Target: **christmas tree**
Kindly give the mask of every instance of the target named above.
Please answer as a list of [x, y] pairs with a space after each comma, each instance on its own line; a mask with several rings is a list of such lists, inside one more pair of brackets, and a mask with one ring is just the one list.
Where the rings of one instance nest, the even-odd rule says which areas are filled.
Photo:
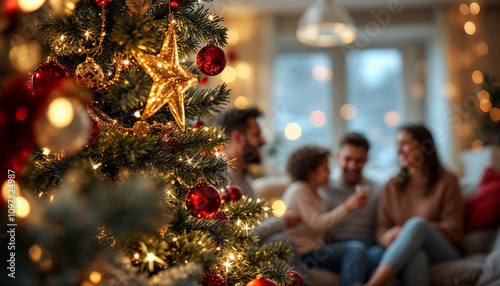
[[[282, 243], [260, 246], [251, 228], [266, 216], [266, 201], [245, 198], [235, 201], [220, 199], [229, 184], [227, 173], [231, 163], [218, 151], [226, 140], [223, 130], [215, 126], [190, 126], [191, 122], [201, 118], [211, 118], [221, 111], [228, 102], [229, 92], [225, 84], [206, 90], [196, 84], [201, 76], [216, 76], [225, 67], [225, 56], [221, 48], [226, 44], [226, 29], [220, 24], [223, 20], [197, 0], [79, 0], [69, 15], [48, 15], [39, 27], [38, 38], [50, 53], [49, 59], [34, 70], [27, 86], [25, 75], [7, 80], [0, 98], [0, 135], [10, 141], [2, 145], [2, 168], [8, 173], [3, 187], [8, 194], [2, 204], [2, 228], [8, 226], [2, 238], [11, 243], [0, 251], [7, 260], [8, 275], [2, 276], [2, 285], [243, 285], [255, 280], [253, 285], [270, 285], [268, 280], [255, 279], [261, 273], [281, 286], [290, 283], [289, 244]], [[188, 59], [197, 52], [196, 64]], [[19, 202], [20, 197], [25, 203], [22, 207]]]
[[484, 145], [489, 144], [500, 144], [500, 88], [499, 83], [495, 82], [492, 75], [489, 74], [485, 76], [480, 89], [477, 95], [479, 100], [480, 118], [479, 128], [477, 129], [476, 136]]

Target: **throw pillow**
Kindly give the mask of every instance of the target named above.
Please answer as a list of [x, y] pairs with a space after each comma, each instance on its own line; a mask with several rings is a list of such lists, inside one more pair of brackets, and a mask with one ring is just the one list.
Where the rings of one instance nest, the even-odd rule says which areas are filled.
[[465, 226], [467, 231], [478, 230], [496, 227], [500, 225], [500, 172], [499, 172], [489, 167], [485, 172], [480, 182], [477, 194], [465, 202]]

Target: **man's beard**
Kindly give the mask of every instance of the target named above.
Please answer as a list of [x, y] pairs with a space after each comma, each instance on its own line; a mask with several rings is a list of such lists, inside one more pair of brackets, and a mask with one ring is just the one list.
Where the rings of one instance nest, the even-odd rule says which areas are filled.
[[261, 159], [259, 151], [259, 147], [256, 147], [251, 145], [247, 142], [246, 141], [242, 151], [243, 157], [246, 163], [249, 164], [259, 164], [261, 163]]
[[350, 185], [354, 185], [360, 183], [361, 178], [361, 174], [357, 174], [359, 175], [353, 180], [347, 177], [346, 172], [345, 170], [341, 175], [342, 175], [344, 183]]

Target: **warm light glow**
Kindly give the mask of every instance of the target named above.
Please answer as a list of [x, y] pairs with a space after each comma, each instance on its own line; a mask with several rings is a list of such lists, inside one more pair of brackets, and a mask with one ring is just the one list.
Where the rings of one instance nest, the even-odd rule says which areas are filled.
[[353, 105], [349, 104], [346, 104], [342, 106], [340, 110], [340, 114], [343, 119], [348, 120], [353, 119], [356, 115], [357, 112], [355, 107]]
[[152, 253], [148, 253], [146, 259], [146, 260], [150, 261], [150, 262], [155, 260], [156, 256]]
[[66, 98], [61, 97], [53, 100], [49, 105], [48, 109], [47, 116], [49, 120], [52, 125], [58, 128], [63, 128], [69, 125], [73, 120], [74, 116], [74, 112], [73, 107], [70, 101]]
[[488, 54], [489, 50], [488, 45], [483, 41], [482, 41], [476, 44], [476, 53], [480, 56], [484, 56]]
[[[8, 200], [9, 190], [14, 190], [15, 197], [20, 195], [20, 188], [19, 184], [15, 181], [14, 182], [14, 188], [11, 188], [10, 189], [8, 180], [5, 180], [1, 188], [1, 195], [4, 201], [6, 201]], [[11, 192], [11, 196], [13, 193], [14, 192]]]
[[238, 43], [240, 39], [240, 35], [238, 31], [233, 29], [229, 29], [227, 32], [228, 41], [227, 39], [228, 45], [234, 45], [238, 44]]
[[482, 72], [478, 70], [477, 70], [472, 73], [472, 79], [475, 84], [481, 84], [483, 82], [484, 78], [484, 76]]
[[459, 9], [460, 13], [464, 15], [468, 15], [469, 13], [469, 6], [465, 4], [461, 4], [459, 7]]
[[284, 202], [281, 200], [277, 200], [273, 202], [272, 207], [272, 212], [274, 216], [279, 217], [283, 216], [286, 210], [286, 206]]
[[442, 92], [445, 97], [449, 99], [453, 99], [457, 95], [458, 91], [455, 85], [450, 83], [446, 83], [448, 84], [444, 84], [442, 88]]
[[75, 8], [75, 4], [71, 2], [68, 2], [66, 5], [66, 7], [70, 10], [74, 10]]
[[45, 2], [45, 0], [18, 0], [18, 4], [20, 9], [25, 12], [32, 12], [40, 8]]
[[140, 111], [136, 111], [134, 114], [134, 115], [136, 118], [140, 118], [141, 116], [141, 115]]
[[484, 99], [490, 100], [490, 94], [485, 90], [481, 90], [479, 91], [477, 96], [479, 101], [482, 101]]
[[221, 80], [225, 82], [231, 83], [232, 82], [237, 78], [237, 74], [235, 68], [234, 68], [230, 66], [226, 66], [224, 70], [220, 75]]
[[140, 257], [139, 253], [135, 253], [133, 256], [134, 259], [138, 260]]
[[29, 256], [32, 262], [37, 262], [41, 259], [42, 253], [42, 252], [41, 248], [37, 245], [36, 244], [32, 246], [31, 246], [29, 250]]
[[18, 196], [16, 198], [16, 216], [20, 218], [24, 218], [28, 216], [30, 212], [30, 207], [29, 203], [26, 198]]
[[232, 262], [226, 261], [226, 262], [222, 264], [222, 265], [226, 267], [226, 270], [230, 268], [231, 266], [232, 268]]
[[311, 112], [309, 119], [312, 125], [316, 127], [320, 127], [324, 125], [326, 121], [326, 117], [324, 113], [318, 110]]
[[234, 260], [235, 258], [234, 254], [230, 254], [229, 257], [230, 259]]
[[248, 105], [248, 101], [246, 97], [244, 96], [238, 96], [235, 100], [234, 104], [236, 108], [241, 109], [245, 109]]
[[490, 110], [490, 118], [494, 121], [500, 121], [500, 109], [495, 107]]
[[100, 273], [96, 271], [92, 271], [94, 272], [91, 272], [89, 279], [94, 283], [98, 283], [100, 282], [102, 277]]
[[242, 79], [246, 79], [250, 77], [251, 75], [251, 65], [245, 62], [240, 62], [236, 67], [236, 71], [238, 78]]
[[47, 148], [43, 148], [42, 151], [43, 155], [48, 156], [50, 153], [50, 149]]
[[476, 28], [475, 24], [471, 21], [467, 21], [464, 25], [464, 29], [467, 34], [472, 35], [476, 32]]
[[286, 137], [290, 140], [296, 140], [299, 138], [300, 138], [302, 131], [300, 125], [294, 122], [291, 122], [286, 125], [284, 132]]
[[480, 101], [480, 108], [484, 113], [488, 112], [492, 109], [492, 105], [490, 100], [486, 99], [484, 99]]
[[312, 71], [312, 77], [317, 81], [321, 82], [330, 80], [332, 76], [332, 73], [330, 69], [322, 65], [318, 65], [314, 67]]
[[391, 127], [395, 127], [400, 124], [400, 120], [401, 120], [399, 113], [398, 113], [395, 111], [390, 111], [385, 114], [385, 122], [387, 126]]
[[480, 5], [478, 3], [474, 2], [472, 2], [469, 7], [470, 9], [470, 13], [475, 14], [479, 14], [480, 10]]
[[14, 45], [10, 50], [9, 54], [9, 58], [12, 65], [18, 72], [22, 73], [26, 73], [31, 71], [36, 68], [40, 61], [42, 55], [41, 46], [36, 42], [31, 42], [27, 43], [18, 45]]
[[483, 142], [480, 140], [474, 140], [472, 144], [472, 149], [477, 152], [478, 151], [482, 149], [483, 147]]

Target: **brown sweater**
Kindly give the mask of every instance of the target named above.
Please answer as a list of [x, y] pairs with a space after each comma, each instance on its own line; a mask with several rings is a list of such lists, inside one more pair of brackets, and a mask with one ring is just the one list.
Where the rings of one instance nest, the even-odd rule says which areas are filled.
[[377, 239], [380, 244], [380, 239], [384, 232], [395, 226], [401, 226], [409, 219], [413, 217], [418, 216], [426, 220], [452, 244], [457, 245], [461, 243], [463, 232], [463, 205], [460, 191], [457, 179], [452, 173], [445, 171], [430, 193], [426, 196], [422, 195], [426, 187], [425, 183], [417, 183], [410, 181], [403, 191], [396, 189], [396, 177], [391, 179], [385, 186], [381, 194], [377, 215]]

